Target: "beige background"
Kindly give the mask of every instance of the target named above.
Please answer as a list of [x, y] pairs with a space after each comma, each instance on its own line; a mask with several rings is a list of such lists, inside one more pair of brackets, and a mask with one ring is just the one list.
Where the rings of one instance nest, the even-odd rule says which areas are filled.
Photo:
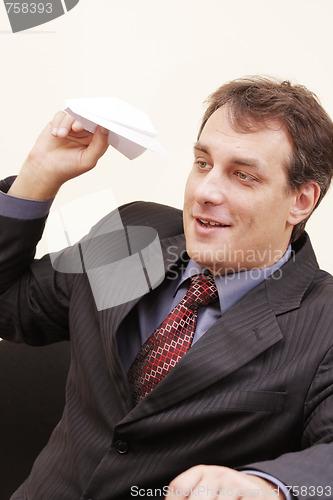
[[[3, 2], [0, 6], [0, 36], [1, 70], [0, 177], [16, 173], [40, 130], [58, 109], [62, 109], [66, 97], [94, 97], [117, 96], [147, 112], [158, 131], [158, 139], [171, 153], [170, 159], [148, 152], [131, 162], [111, 148], [95, 170], [63, 186], [55, 207], [78, 199], [81, 220], [85, 221], [92, 204], [79, 201], [88, 194], [111, 188], [117, 204], [137, 199], [152, 200], [181, 207], [185, 180], [192, 163], [192, 147], [203, 110], [203, 99], [223, 82], [236, 77], [257, 73], [286, 78], [306, 85], [317, 94], [329, 114], [333, 116], [332, 22], [333, 16], [333, 0], [240, 0], [236, 2], [221, 0], [80, 0], [79, 4], [67, 14], [47, 24], [21, 33], [11, 34]], [[309, 223], [308, 228], [321, 266], [333, 273], [331, 217], [333, 209], [332, 189]], [[47, 247], [41, 245], [40, 254]]]

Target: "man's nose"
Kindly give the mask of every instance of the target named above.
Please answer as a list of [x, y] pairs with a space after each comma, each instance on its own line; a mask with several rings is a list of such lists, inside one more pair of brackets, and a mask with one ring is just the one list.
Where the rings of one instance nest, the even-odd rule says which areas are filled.
[[194, 194], [195, 200], [200, 204], [205, 204], [209, 203], [215, 205], [219, 205], [225, 202], [226, 196], [226, 190], [227, 188], [225, 180], [220, 173], [216, 173], [212, 169], [201, 181], [196, 187]]

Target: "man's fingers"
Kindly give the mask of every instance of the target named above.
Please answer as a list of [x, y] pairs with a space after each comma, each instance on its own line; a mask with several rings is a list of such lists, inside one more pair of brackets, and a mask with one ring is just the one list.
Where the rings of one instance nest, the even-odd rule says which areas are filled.
[[64, 118], [64, 116], [67, 114], [63, 111], [58, 111], [54, 116], [50, 123], [51, 123], [51, 126], [57, 128]]
[[205, 498], [218, 499], [226, 494], [230, 500], [250, 500], [256, 496], [266, 500], [270, 500], [274, 496], [278, 499], [285, 499], [283, 492], [278, 489], [275, 489], [275, 485], [268, 480], [221, 466], [198, 465], [191, 468], [176, 477], [169, 485], [169, 489], [167, 497], [175, 497], [182, 500], [198, 498]]
[[[77, 126], [79, 131], [83, 129], [81, 124], [70, 115], [63, 111], [59, 111], [54, 117], [51, 123], [51, 131], [52, 135], [57, 136], [55, 137], [63, 138], [67, 137], [71, 130], [75, 122], [80, 125]], [[78, 127], [81, 126], [82, 128]]]
[[80, 132], [84, 130], [84, 128], [82, 124], [77, 120], [76, 119], [72, 125], [72, 130], [75, 132]]
[[202, 466], [195, 466], [182, 473], [178, 476], [170, 483], [169, 487], [169, 491], [170, 497], [176, 497], [182, 500], [189, 498], [193, 498], [192, 493], [195, 488], [199, 485], [203, 477], [203, 470]]
[[[84, 170], [88, 170], [94, 167], [101, 156], [104, 154], [108, 147], [108, 130], [98, 126], [94, 134], [87, 133], [91, 138], [88, 142], [80, 144], [85, 148], [81, 152], [81, 166]], [[81, 123], [70, 115], [63, 111], [59, 111], [54, 117], [50, 124], [51, 134], [56, 137], [61, 138], [65, 138], [74, 132], [73, 138], [74, 136], [79, 140], [81, 136], [79, 135], [84, 129]]]
[[67, 114], [63, 111], [58, 111], [60, 112], [57, 112], [51, 121], [50, 124], [51, 131], [52, 135], [57, 136], [57, 134], [58, 130], [66, 115]]

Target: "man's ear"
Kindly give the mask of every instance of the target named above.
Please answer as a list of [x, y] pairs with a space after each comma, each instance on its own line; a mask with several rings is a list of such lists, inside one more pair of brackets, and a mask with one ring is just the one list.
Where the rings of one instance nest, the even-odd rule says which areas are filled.
[[301, 185], [299, 189], [295, 192], [294, 199], [293, 203], [291, 207], [289, 216], [287, 221], [293, 226], [308, 218], [314, 209], [317, 203], [320, 196], [320, 187], [318, 183], [313, 181], [311, 181]]

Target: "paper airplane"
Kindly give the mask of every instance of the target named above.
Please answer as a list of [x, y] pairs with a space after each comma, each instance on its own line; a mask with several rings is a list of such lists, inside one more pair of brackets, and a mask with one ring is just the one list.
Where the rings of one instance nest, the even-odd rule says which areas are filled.
[[137, 157], [147, 149], [162, 154], [169, 156], [167, 152], [155, 139], [157, 133], [148, 116], [140, 110], [117, 98], [84, 98], [79, 99], [67, 99], [65, 111], [79, 121], [86, 130], [93, 133], [99, 124], [109, 130], [108, 143], [131, 160]]

